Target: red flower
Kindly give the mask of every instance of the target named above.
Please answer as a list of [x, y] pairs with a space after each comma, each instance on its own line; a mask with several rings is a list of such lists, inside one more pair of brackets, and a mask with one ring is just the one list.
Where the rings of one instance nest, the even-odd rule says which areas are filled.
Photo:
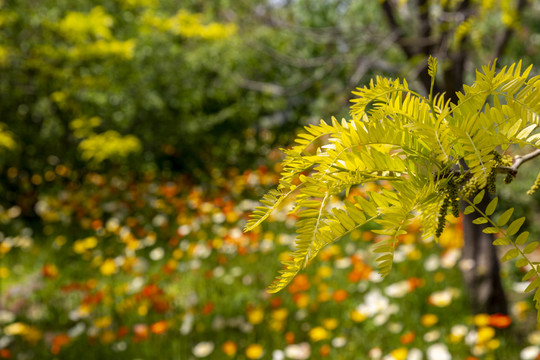
[[211, 314], [215, 307], [215, 305], [213, 302], [209, 301], [210, 302], [205, 303], [201, 310], [201, 313], [204, 315], [206, 315]]

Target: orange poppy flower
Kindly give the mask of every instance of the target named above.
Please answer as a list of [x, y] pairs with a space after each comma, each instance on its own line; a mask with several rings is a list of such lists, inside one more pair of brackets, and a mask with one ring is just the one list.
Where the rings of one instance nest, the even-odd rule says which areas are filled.
[[330, 347], [328, 344], [325, 344], [321, 346], [320, 351], [321, 357], [325, 357], [329, 356], [331, 348]]
[[42, 275], [45, 277], [53, 279], [57, 277], [59, 272], [58, 268], [53, 264], [45, 264], [42, 269]]
[[512, 319], [508, 316], [503, 314], [494, 314], [489, 316], [489, 325], [498, 328], [504, 328], [508, 327], [512, 323]]
[[0, 349], [0, 358], [5, 359], [10, 359], [12, 356], [12, 351], [6, 348], [2, 348], [4, 349]]
[[341, 302], [345, 301], [348, 297], [348, 293], [347, 291], [343, 289], [339, 289], [334, 292], [332, 297], [334, 301], [338, 303]]
[[237, 346], [235, 342], [233, 341], [226, 341], [222, 346], [222, 350], [226, 355], [231, 357], [235, 355], [237, 351]]
[[160, 321], [158, 321], [150, 325], [150, 331], [155, 334], [160, 334], [164, 333], [167, 329], [167, 325], [166, 321], [162, 320]]
[[287, 344], [292, 344], [294, 343], [296, 338], [294, 333], [290, 331], [288, 331], [285, 335], [285, 340]]
[[412, 342], [416, 337], [416, 335], [412, 332], [407, 332], [400, 337], [400, 342], [404, 345], [406, 345]]
[[54, 337], [52, 341], [51, 352], [51, 353], [55, 355], [59, 354], [60, 351], [62, 347], [69, 343], [70, 339], [67, 334], [59, 334]]

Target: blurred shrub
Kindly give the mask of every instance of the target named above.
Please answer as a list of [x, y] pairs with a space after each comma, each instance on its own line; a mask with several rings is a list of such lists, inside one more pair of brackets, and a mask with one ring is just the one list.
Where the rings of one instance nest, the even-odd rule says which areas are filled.
[[[241, 53], [237, 25], [229, 21], [220, 21], [211, 15], [177, 7], [176, 2], [130, 1], [101, 2], [89, 0], [76, 3], [62, 1], [45, 1], [34, 4], [19, 2], [2, 3], [0, 13], [0, 66], [5, 74], [0, 81], [2, 96], [0, 106], [6, 126], [1, 129], [4, 147], [15, 150], [13, 142], [23, 145], [2, 161], [3, 166], [11, 165], [31, 173], [40, 172], [49, 165], [47, 159], [54, 155], [61, 162], [77, 168], [94, 167], [105, 160], [128, 165], [132, 170], [160, 166], [202, 174], [209, 169], [208, 163], [230, 162], [230, 156], [244, 152], [242, 137], [254, 135], [248, 128], [266, 114], [272, 114], [281, 104], [260, 93], [254, 93], [239, 87], [233, 74], [251, 54]], [[233, 139], [237, 139], [232, 146], [227, 145]]]

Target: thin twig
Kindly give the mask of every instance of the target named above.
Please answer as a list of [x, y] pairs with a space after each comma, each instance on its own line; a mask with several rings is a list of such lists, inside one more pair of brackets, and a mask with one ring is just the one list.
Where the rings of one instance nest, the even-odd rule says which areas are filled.
[[515, 177], [517, 174], [518, 168], [524, 163], [535, 158], [536, 157], [540, 155], [540, 149], [536, 149], [536, 150], [530, 153], [523, 156], [520, 156], [516, 157], [514, 161], [512, 166], [508, 167], [504, 166], [501, 166], [497, 168], [497, 172], [506, 173], [510, 174]]
[[[496, 173], [511, 174], [514, 178], [517, 174], [519, 168], [522, 164], [535, 158], [540, 156], [540, 149], [537, 149], [527, 154], [522, 156], [516, 156], [512, 166], [499, 166], [495, 168]], [[461, 170], [457, 169], [451, 169], [443, 172], [438, 172], [434, 174], [435, 179], [443, 179], [448, 178], [452, 176], [459, 176], [463, 175], [468, 179], [471, 175], [470, 171], [467, 170], [462, 172]]]

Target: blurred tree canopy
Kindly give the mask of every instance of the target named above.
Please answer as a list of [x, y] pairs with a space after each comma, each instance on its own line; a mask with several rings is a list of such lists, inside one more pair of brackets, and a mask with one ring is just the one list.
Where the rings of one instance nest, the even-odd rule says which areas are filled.
[[287, 144], [296, 128], [327, 114], [345, 115], [351, 90], [375, 74], [399, 75], [415, 79], [426, 88], [426, 56], [432, 54], [441, 60], [443, 74], [437, 86], [453, 90], [450, 81], [461, 84], [459, 77], [477, 65], [511, 52], [510, 60], [520, 56], [527, 63], [537, 59], [540, 45], [540, 25], [534, 21], [540, 11], [538, 2], [524, 0], [368, 1], [328, 0], [185, 1], [129, 0], [100, 1], [86, 0], [77, 2], [44, 0], [38, 2], [0, 1], [0, 89], [2, 96], [0, 103], [0, 172], [5, 180], [8, 169], [14, 167], [24, 174], [42, 173], [63, 163], [76, 172], [115, 167], [137, 171], [153, 170], [182, 171], [199, 178], [213, 175], [214, 170], [230, 166], [245, 167], [273, 147]]

